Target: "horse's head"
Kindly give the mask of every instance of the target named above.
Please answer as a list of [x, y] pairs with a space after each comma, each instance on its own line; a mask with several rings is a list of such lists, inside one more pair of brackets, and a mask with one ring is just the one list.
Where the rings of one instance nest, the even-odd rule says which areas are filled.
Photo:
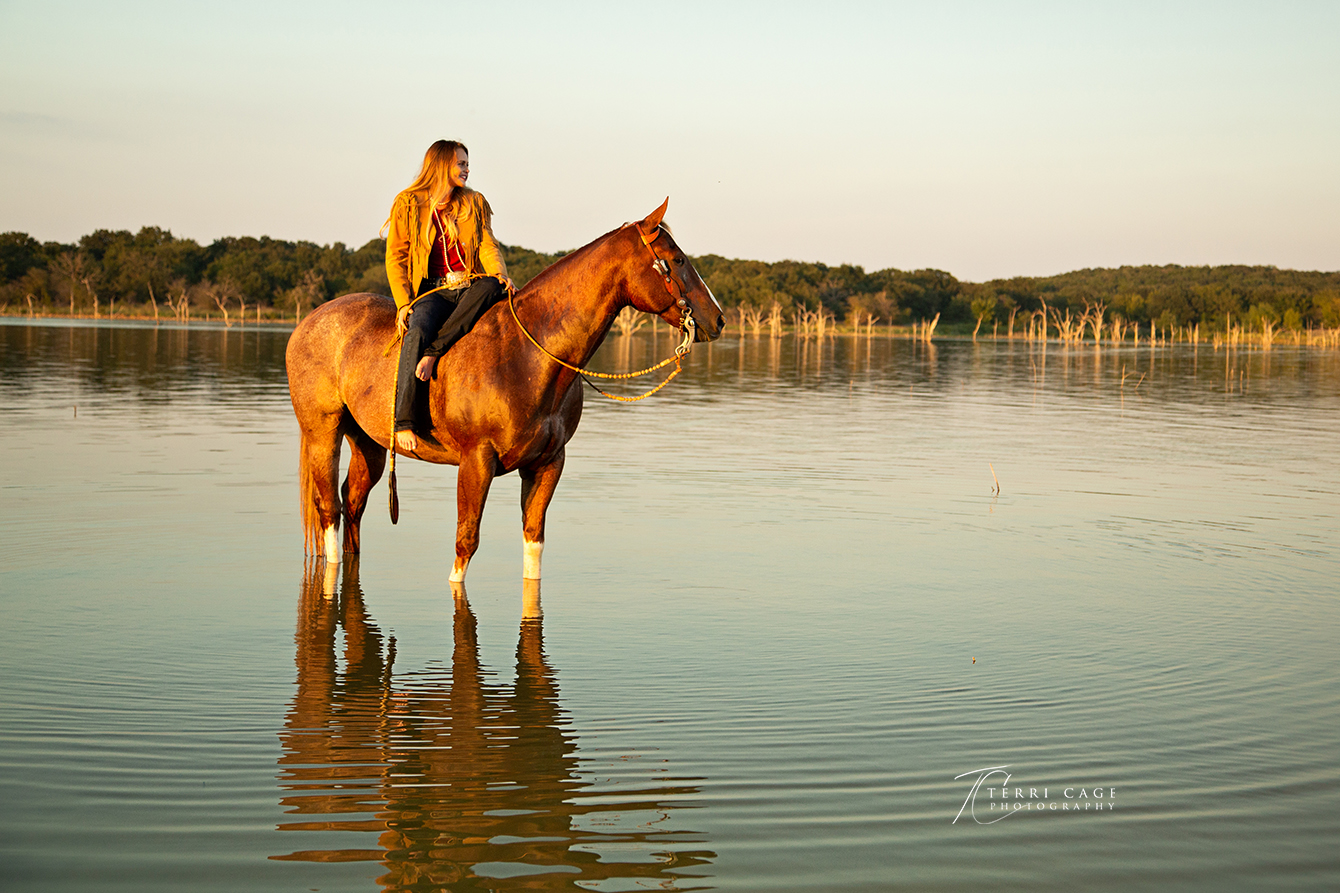
[[668, 197], [663, 204], [644, 219], [627, 226], [638, 234], [640, 243], [636, 249], [646, 262], [645, 266], [634, 264], [644, 273], [633, 277], [629, 300], [637, 310], [657, 315], [675, 328], [683, 328], [686, 317], [690, 317], [695, 327], [695, 341], [704, 342], [718, 339], [724, 328], [724, 312], [708, 287], [662, 222], [668, 203]]

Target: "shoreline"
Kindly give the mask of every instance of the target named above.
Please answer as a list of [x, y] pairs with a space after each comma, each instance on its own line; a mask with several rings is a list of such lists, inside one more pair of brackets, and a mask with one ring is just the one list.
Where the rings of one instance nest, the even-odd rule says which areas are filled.
[[[1280, 347], [1340, 349], [1340, 328], [1250, 331], [1235, 326], [1228, 331], [1200, 332], [1198, 327], [1155, 331], [1154, 337], [1123, 331], [1120, 338], [1099, 338], [1059, 333], [1020, 330], [1013, 334], [973, 334], [971, 324], [952, 324], [941, 329], [923, 322], [905, 325], [851, 326], [830, 325], [821, 333], [808, 326], [781, 326], [775, 331], [744, 325], [737, 320], [728, 324], [727, 340], [779, 338], [785, 336], [814, 341], [837, 338], [921, 341], [927, 343], [955, 341], [1058, 344], [1070, 346], [1123, 347], [1186, 345], [1219, 348], [1251, 347], [1264, 350]], [[145, 328], [150, 327], [231, 331], [293, 330], [300, 320], [274, 316], [244, 321], [206, 315], [186, 319], [138, 314], [109, 316], [12, 313], [0, 310], [0, 325], [36, 325]], [[624, 332], [616, 324], [607, 336], [621, 337], [642, 329]], [[643, 333], [657, 334], [662, 326], [659, 322]]]

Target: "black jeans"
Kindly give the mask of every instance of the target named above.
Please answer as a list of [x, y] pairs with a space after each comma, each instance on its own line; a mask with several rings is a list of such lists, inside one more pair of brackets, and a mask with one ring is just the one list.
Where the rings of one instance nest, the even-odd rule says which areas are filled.
[[[398, 367], [398, 377], [395, 407], [395, 431], [414, 428], [414, 406], [420, 383], [413, 372], [423, 356], [441, 357], [457, 341], [466, 334], [486, 311], [501, 300], [505, 293], [500, 281], [490, 276], [475, 280], [467, 288], [440, 291], [420, 299], [414, 306], [407, 320], [408, 329], [402, 341]], [[420, 285], [421, 292], [430, 286]]]

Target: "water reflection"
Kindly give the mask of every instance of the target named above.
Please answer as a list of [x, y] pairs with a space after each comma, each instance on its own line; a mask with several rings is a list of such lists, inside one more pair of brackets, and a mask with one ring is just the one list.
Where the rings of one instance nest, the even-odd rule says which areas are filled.
[[[492, 674], [480, 664], [475, 618], [463, 588], [455, 592], [451, 669], [395, 673], [395, 637], [384, 636], [367, 613], [354, 559], [348, 561], [340, 586], [317, 565], [305, 574], [300, 595], [296, 641], [297, 689], [281, 734], [281, 802], [296, 819], [279, 825], [281, 831], [321, 832], [320, 848], [303, 848], [272, 859], [317, 862], [380, 861], [386, 870], [376, 881], [386, 890], [555, 890], [700, 889], [701, 868], [687, 877], [682, 870], [709, 863], [717, 854], [701, 848], [703, 834], [673, 830], [672, 812], [685, 806], [668, 800], [698, 793], [696, 786], [663, 784], [633, 790], [588, 792], [552, 669], [545, 658], [538, 583], [530, 582], [516, 652], [515, 681], [510, 685], [487, 680]], [[350, 846], [347, 833], [376, 834], [376, 846]], [[343, 670], [336, 649], [343, 631]]]
[[[820, 391], [847, 390], [867, 382], [921, 397], [975, 388], [996, 391], [1037, 405], [1045, 395], [1103, 396], [1124, 407], [1133, 399], [1161, 402], [1222, 402], [1223, 397], [1245, 397], [1248, 401], [1330, 395], [1340, 370], [1340, 350], [1277, 346], [1269, 351], [1249, 346], [1142, 342], [1068, 344], [1026, 339], [938, 340], [932, 344], [881, 334], [815, 338], [744, 335], [696, 347], [685, 359], [686, 375], [656, 401], [715, 399], [766, 383]], [[123, 395], [143, 404], [157, 404], [180, 397], [222, 399], [225, 403], [265, 401], [288, 404], [283, 356], [289, 331], [277, 328], [224, 329], [204, 327], [71, 324], [51, 320], [21, 321], [0, 318], [0, 401], [7, 410], [32, 400], [52, 405], [98, 400]], [[644, 368], [666, 358], [674, 345], [673, 332], [658, 324], [631, 335], [609, 337], [590, 365], [600, 372], [618, 372]], [[628, 394], [646, 390], [642, 379], [624, 386]]]
[[[988, 889], [1035, 877], [1043, 887], [1235, 889], [1254, 876], [1267, 888], [1340, 875], [1333, 849], [1340, 836], [1336, 565], [1340, 550], [1340, 349], [1046, 343], [837, 337], [808, 347], [791, 335], [699, 344], [675, 385], [633, 408], [589, 398], [561, 495], [568, 526], [563, 627], [550, 615], [547, 662], [537, 626], [504, 629], [480, 612], [480, 647], [465, 603], [458, 624], [419, 594], [428, 550], [452, 519], [449, 486], [427, 495], [417, 524], [386, 532], [366, 607], [355, 576], [307, 579], [298, 608], [297, 687], [276, 696], [274, 667], [290, 660], [291, 604], [274, 605], [271, 581], [296, 569], [295, 428], [283, 377], [284, 332], [0, 324], [0, 436], [7, 465], [0, 522], [0, 679], [0, 775], [6, 803], [0, 888], [183, 890], [403, 889], [628, 888], [706, 884], [693, 871], [736, 890]], [[1019, 818], [985, 829], [950, 824], [965, 795], [954, 774], [1008, 761], [1025, 777], [1113, 783], [1125, 799], [1114, 815]], [[602, 348], [596, 368], [641, 368], [669, 355], [677, 338], [663, 326]], [[658, 468], [644, 457], [672, 455], [693, 442], [713, 461]], [[709, 781], [668, 778], [673, 765], [690, 765]], [[277, 716], [269, 728], [253, 725], [259, 702]], [[435, 630], [406, 633], [429, 610]], [[650, 551], [648, 535], [678, 546]]]

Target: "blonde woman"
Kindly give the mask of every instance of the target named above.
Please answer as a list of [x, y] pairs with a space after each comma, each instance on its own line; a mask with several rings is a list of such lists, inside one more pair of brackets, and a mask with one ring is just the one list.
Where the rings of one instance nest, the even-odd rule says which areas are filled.
[[431, 379], [438, 359], [477, 322], [483, 313], [514, 288], [491, 228], [492, 210], [482, 194], [468, 188], [469, 164], [467, 148], [458, 141], [438, 140], [429, 147], [416, 180], [396, 197], [383, 230], [386, 236], [386, 270], [397, 309], [397, 327], [403, 334], [399, 363], [394, 425], [396, 446], [408, 452], [419, 447], [414, 430], [413, 409], [418, 383]]

